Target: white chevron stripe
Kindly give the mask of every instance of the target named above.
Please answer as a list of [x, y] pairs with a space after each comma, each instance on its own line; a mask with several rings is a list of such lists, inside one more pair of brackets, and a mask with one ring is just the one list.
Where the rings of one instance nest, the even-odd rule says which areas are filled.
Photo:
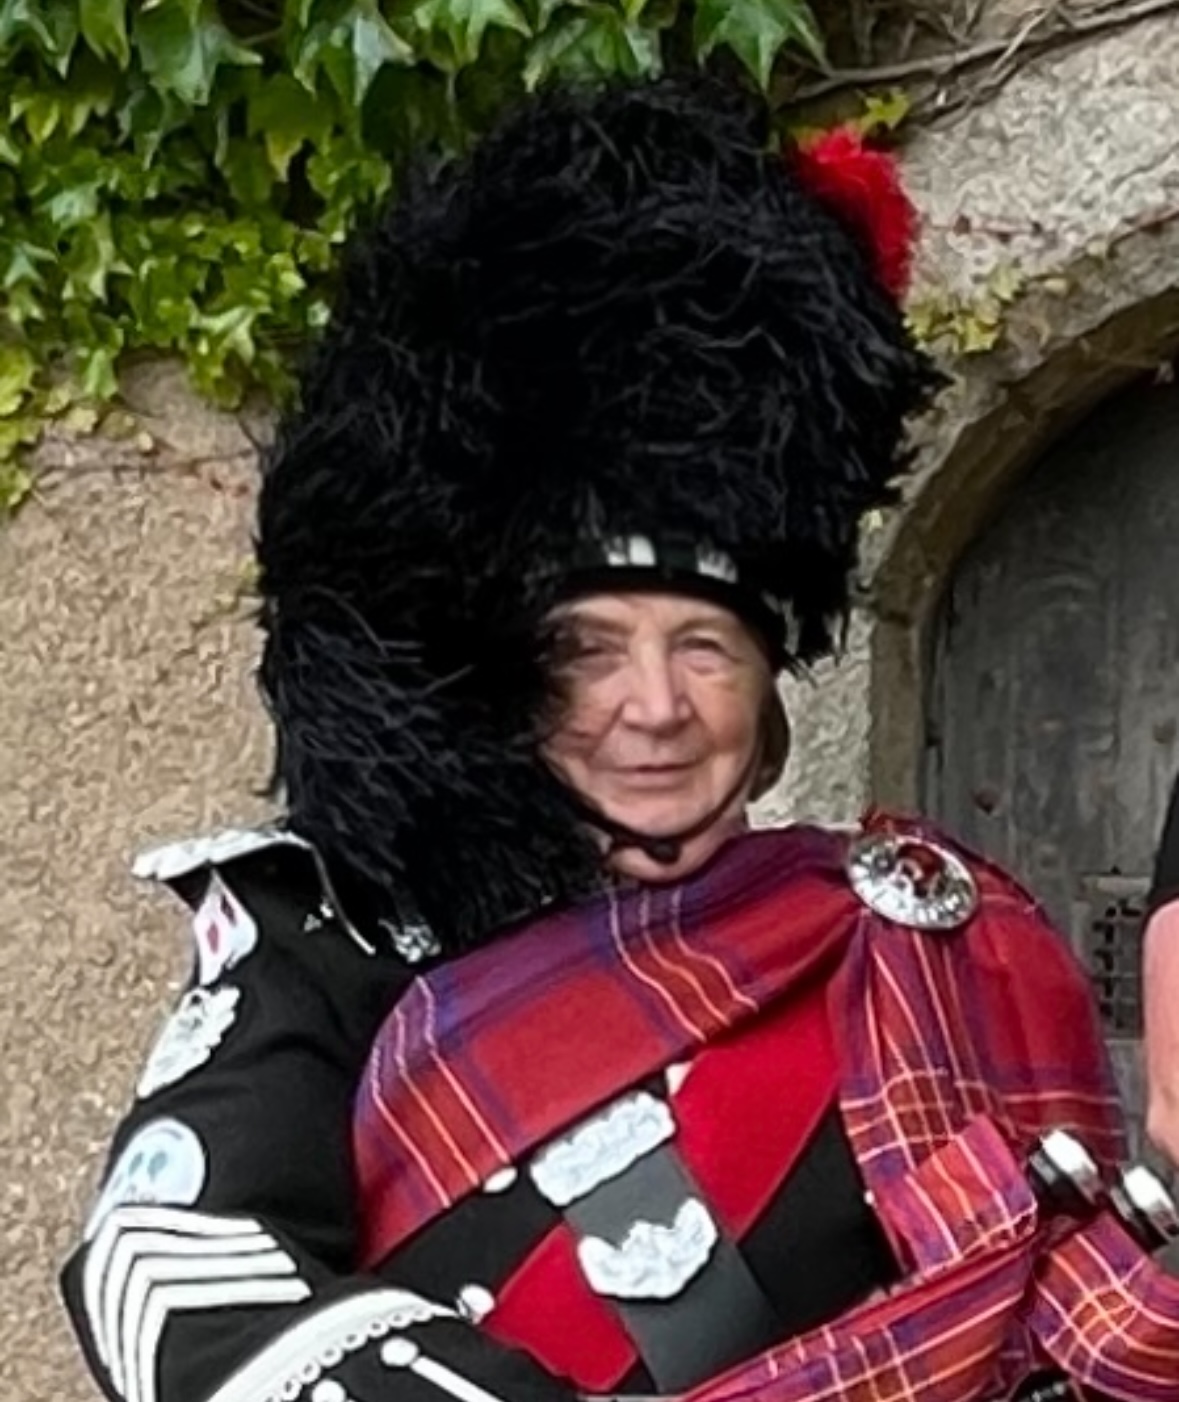
[[156, 1402], [155, 1362], [161, 1334], [170, 1315], [177, 1312], [232, 1306], [251, 1306], [300, 1303], [312, 1294], [306, 1283], [297, 1278], [279, 1280], [249, 1280], [165, 1285], [153, 1293], [143, 1323], [133, 1369], [129, 1374], [124, 1395], [127, 1402]]
[[84, 1304], [96, 1350], [109, 1372], [114, 1387], [129, 1402], [155, 1402], [155, 1355], [169, 1315], [173, 1310], [299, 1302], [311, 1296], [310, 1288], [297, 1274], [295, 1261], [255, 1219], [221, 1218], [174, 1209], [126, 1205], [111, 1212], [88, 1251], [83, 1282]]
[[[154, 1232], [124, 1232], [112, 1253], [102, 1286], [102, 1311], [99, 1331], [96, 1340], [101, 1358], [115, 1371], [118, 1363], [110, 1357], [116, 1343], [117, 1321], [121, 1302], [125, 1299], [132, 1275], [143, 1267], [153, 1270], [153, 1262], [163, 1258], [179, 1266], [181, 1258], [188, 1256], [198, 1257], [196, 1265], [202, 1277], [209, 1275], [209, 1261], [244, 1255], [248, 1266], [261, 1255], [274, 1249], [273, 1239], [258, 1229], [249, 1236], [214, 1243], [206, 1239], [187, 1239]], [[258, 1274], [266, 1273], [259, 1267]]]
[[259, 1223], [252, 1219], [217, 1218], [181, 1210], [139, 1206], [126, 1206], [114, 1210], [108, 1217], [92, 1243], [88, 1254], [84, 1276], [84, 1303], [100, 1356], [105, 1363], [109, 1355], [110, 1328], [103, 1328], [100, 1299], [109, 1293], [107, 1281], [123, 1242], [148, 1233], [162, 1233], [162, 1241], [184, 1251], [183, 1243], [193, 1239], [205, 1251], [232, 1250], [231, 1242], [237, 1240], [256, 1241], [262, 1233]]
[[[294, 1261], [285, 1252], [276, 1248], [263, 1255], [229, 1258], [219, 1256], [202, 1259], [142, 1258], [135, 1265], [122, 1299], [121, 1322], [110, 1365], [111, 1377], [116, 1387], [123, 1391], [149, 1302], [159, 1288], [188, 1283], [204, 1283], [214, 1295], [222, 1283], [249, 1281], [257, 1283], [296, 1276]], [[209, 1308], [220, 1303], [212, 1297]]]

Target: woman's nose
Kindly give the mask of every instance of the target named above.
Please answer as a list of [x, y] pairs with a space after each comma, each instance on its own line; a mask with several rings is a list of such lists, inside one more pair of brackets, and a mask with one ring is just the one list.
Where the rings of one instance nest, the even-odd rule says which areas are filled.
[[663, 730], [676, 727], [690, 715], [690, 703], [679, 677], [669, 658], [661, 655], [635, 658], [630, 670], [628, 692], [623, 714], [630, 724], [650, 730]]

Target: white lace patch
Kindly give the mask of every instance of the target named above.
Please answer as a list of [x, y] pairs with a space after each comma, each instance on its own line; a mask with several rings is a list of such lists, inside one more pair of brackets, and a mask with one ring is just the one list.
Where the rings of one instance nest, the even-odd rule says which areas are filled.
[[241, 990], [234, 987], [223, 987], [213, 990], [197, 988], [186, 993], [169, 1019], [148, 1058], [137, 1087], [137, 1096], [145, 1099], [181, 1079], [208, 1061], [236, 1019]]
[[439, 1318], [456, 1318], [455, 1313], [409, 1292], [392, 1288], [364, 1292], [344, 1299], [311, 1314], [273, 1340], [218, 1389], [208, 1402], [295, 1402], [306, 1389], [315, 1387], [324, 1374], [339, 1365], [346, 1357], [397, 1330]]
[[113, 1388], [128, 1402], [156, 1402], [157, 1354], [169, 1319], [180, 1312], [301, 1302], [310, 1295], [310, 1288], [299, 1276], [293, 1259], [257, 1221], [245, 1218], [216, 1217], [168, 1208], [127, 1206], [109, 1213], [88, 1251], [83, 1274], [84, 1306], [97, 1354], [108, 1372]]
[[583, 1274], [593, 1290], [598, 1294], [623, 1299], [668, 1299], [674, 1297], [704, 1268], [719, 1238], [718, 1227], [705, 1205], [697, 1199], [688, 1199], [680, 1208], [670, 1227], [641, 1221], [630, 1228], [622, 1243], [616, 1246], [600, 1238], [587, 1236], [578, 1243], [577, 1251]]
[[615, 1178], [674, 1135], [676, 1126], [667, 1105], [644, 1091], [618, 1101], [544, 1148], [532, 1161], [528, 1171], [538, 1191], [553, 1205], [563, 1208], [583, 1197], [600, 1184]]
[[200, 1140], [191, 1128], [175, 1119], [161, 1118], [149, 1122], [136, 1132], [114, 1165], [87, 1222], [83, 1237], [90, 1241], [112, 1209], [129, 1204], [162, 1204], [189, 1206], [196, 1202], [204, 1185], [207, 1171], [206, 1155]]

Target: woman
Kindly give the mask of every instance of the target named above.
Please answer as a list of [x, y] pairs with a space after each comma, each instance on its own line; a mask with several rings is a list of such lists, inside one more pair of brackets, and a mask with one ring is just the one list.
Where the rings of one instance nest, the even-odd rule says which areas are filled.
[[[458, 167], [418, 178], [349, 259], [338, 310], [266, 467], [259, 517], [265, 691], [275, 722], [288, 823], [157, 851], [139, 869], [176, 887], [196, 910], [194, 983], [149, 1059], [82, 1241], [65, 1270], [66, 1301], [96, 1380], [123, 1402], [570, 1399], [580, 1393], [704, 1393], [964, 1402], [999, 1395], [1051, 1359], [1117, 1396], [1179, 1397], [1179, 1291], [1104, 1217], [1061, 1240], [1032, 1197], [1022, 1157], [1046, 1130], [1070, 1126], [1108, 1169], [1120, 1151], [1120, 1128], [1085, 982], [1030, 900], [1000, 873], [905, 825], [878, 821], [854, 836], [811, 828], [745, 833], [745, 806], [781, 773], [788, 733], [773, 678], [829, 652], [845, 616], [860, 518], [890, 500], [905, 417], [926, 402], [937, 378], [909, 340], [893, 295], [904, 260], [905, 208], [847, 144], [772, 154], [755, 103], [702, 83], [672, 82], [536, 99]], [[1094, 1345], [1090, 1286], [1120, 1310]]]

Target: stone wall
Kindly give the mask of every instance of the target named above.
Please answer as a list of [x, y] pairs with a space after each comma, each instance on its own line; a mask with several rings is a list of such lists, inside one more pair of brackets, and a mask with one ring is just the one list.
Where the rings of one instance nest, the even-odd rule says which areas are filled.
[[[259, 815], [270, 750], [249, 676], [255, 637], [236, 596], [248, 550], [250, 443], [238, 422], [196, 405], [167, 368], [140, 370], [126, 388], [149, 436], [93, 449], [56, 445], [37, 496], [0, 535], [0, 569], [6, 605], [0, 616], [0, 782], [10, 810], [0, 841], [3, 921], [3, 1263], [0, 1281], [0, 1385], [19, 1402], [81, 1402], [91, 1396], [53, 1297], [52, 1273], [85, 1206], [103, 1146], [141, 1056], [183, 972], [185, 921], [164, 895], [132, 886], [126, 864], [143, 844]], [[1014, 476], [1064, 424], [1137, 367], [1170, 355], [1179, 343], [1179, 225], [1168, 216], [1179, 197], [1179, 21], [1164, 18], [1037, 61], [989, 103], [921, 132], [908, 150], [909, 181], [929, 220], [920, 279], [924, 291], [972, 293], [1001, 262], [1016, 263], [1033, 281], [1009, 312], [1009, 332], [997, 350], [960, 361], [958, 382], [923, 431], [923, 455], [905, 507], [869, 534], [866, 605], [854, 621], [843, 661], [788, 687], [796, 753], [765, 815], [848, 819], [870, 794], [903, 804], [915, 801], [921, 718], [921, 650], [931, 607], [955, 560]], [[1005, 18], [1030, 9], [1008, 0]]]
[[919, 133], [906, 152], [906, 178], [927, 222], [916, 296], [975, 295], [1002, 264], [1015, 268], [1028, 285], [1005, 314], [1006, 334], [996, 350], [954, 362], [955, 383], [921, 431], [922, 452], [904, 507], [868, 535], [864, 573], [867, 601], [839, 667], [823, 671], [819, 686], [791, 685], [789, 694], [800, 744], [781, 791], [769, 804], [772, 815], [845, 819], [867, 797], [905, 808], [917, 805], [922, 716], [922, 655], [931, 611], [962, 550], [990, 517], [1006, 486], [1063, 428], [1128, 378], [1172, 358], [1179, 341], [1179, 19], [1163, 18], [1032, 64], [991, 102]]

